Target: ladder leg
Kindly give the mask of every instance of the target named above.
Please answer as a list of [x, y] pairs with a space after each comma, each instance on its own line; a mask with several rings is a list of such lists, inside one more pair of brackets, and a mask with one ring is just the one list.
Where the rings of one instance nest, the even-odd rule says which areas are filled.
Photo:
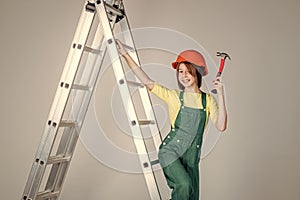
[[[141, 125], [149, 125], [152, 135], [157, 137], [154, 142], [157, 149], [161, 140], [157, 125], [151, 122], [156, 122], [148, 93], [145, 87], [141, 87], [141, 83], [133, 84], [143, 89], [139, 91], [148, 120], [138, 120], [137, 116], [123, 68], [115, 42], [113, 30], [117, 22], [120, 22], [125, 37], [126, 43], [134, 47], [132, 36], [124, 10], [122, 0], [91, 0], [86, 2], [81, 15], [59, 84], [56, 93], [49, 115], [41, 141], [36, 154], [25, 188], [22, 198], [24, 200], [32, 200], [43, 199], [54, 200], [58, 199], [72, 158], [79, 135], [97, 80], [103, 61], [105, 53], [108, 52], [112, 63], [115, 76], [128, 119], [144, 175], [150, 195], [153, 200], [161, 199], [161, 197], [153, 170], [153, 166], [156, 161], [151, 161], [141, 130]], [[96, 32], [91, 46], [87, 46], [88, 37], [90, 36], [96, 13], [98, 17], [99, 22], [96, 27]], [[46, 180], [46, 184], [42, 191], [40, 191], [42, 180]], [[139, 63], [136, 51], [134, 51], [133, 56], [137, 63]], [[46, 167], [50, 167], [49, 175], [45, 173]], [[55, 150], [56, 145], [58, 140], [57, 150]]]
[[[144, 173], [145, 178], [151, 198], [152, 199], [157, 199], [158, 194], [157, 196], [156, 192], [160, 190], [158, 186], [158, 184], [155, 179], [151, 178], [154, 176], [155, 178], [154, 170], [160, 169], [157, 154], [160, 145], [162, 141], [162, 138], [157, 123], [151, 123], [148, 127], [150, 130], [153, 143], [154, 143], [155, 151], [150, 154], [148, 150], [148, 154], [151, 160], [150, 165], [154, 164], [152, 167], [152, 173], [148, 172], [149, 173]], [[157, 122], [157, 119], [153, 110], [153, 109], [150, 97], [148, 91], [145, 86], [144, 87], [137, 90], [141, 99], [142, 104], [145, 111], [146, 118], [150, 120], [150, 121], [154, 121]], [[124, 20], [120, 21], [121, 30], [124, 37], [124, 41], [127, 46], [132, 47], [132, 49], [136, 49], [133, 39], [133, 38], [127, 17], [126, 15], [124, 19]], [[129, 51], [130, 55], [135, 61], [140, 66], [141, 66], [136, 50], [134, 51]], [[139, 148], [139, 146], [136, 147]]]
[[[153, 111], [153, 109], [150, 97], [147, 89], [145, 88], [140, 88], [138, 91], [140, 95], [142, 102], [144, 108], [146, 112], [145, 112], [147, 119], [152, 119], [153, 121], [157, 121], [155, 114]], [[136, 49], [133, 39], [132, 33], [131, 33], [127, 16], [125, 16], [124, 20], [120, 21], [121, 30], [124, 37], [125, 44]], [[154, 143], [157, 152], [162, 141], [162, 139], [157, 123], [153, 123], [155, 124], [150, 125], [151, 133], [153, 134], [152, 136]], [[136, 51], [132, 51], [131, 50], [130, 55], [135, 61], [137, 63], [141, 66], [138, 56]]]
[[85, 6], [80, 17], [79, 24], [74, 37], [73, 44], [70, 50], [62, 76], [61, 81], [59, 84], [53, 103], [52, 107], [50, 111], [48, 121], [45, 127], [45, 130], [43, 135], [35, 157], [35, 161], [32, 166], [30, 174], [26, 184], [22, 198], [24, 200], [35, 199], [45, 170], [47, 161], [52, 147], [53, 141], [55, 140], [59, 125], [70, 91], [70, 87], [76, 72], [77, 67], [76, 62], [78, 63], [81, 57], [82, 52], [82, 48], [81, 44], [84, 45], [86, 41], [87, 36], [89, 32], [89, 28], [94, 18], [94, 13], [87, 11]]
[[[112, 62], [114, 72], [124, 106], [127, 113], [128, 118], [134, 141], [139, 157], [140, 163], [143, 170], [146, 182], [151, 199], [161, 199], [161, 196], [155, 178], [150, 160], [140, 127], [136, 116], [136, 112], [133, 104], [131, 99], [130, 92], [128, 88], [122, 64], [120, 60], [119, 55], [115, 41], [114, 35], [112, 29], [107, 21], [107, 15], [105, 11], [105, 5], [101, 4], [96, 5], [97, 13], [98, 17], [101, 21], [106, 39], [107, 43], [107, 48], [110, 58]], [[133, 42], [127, 20], [122, 19], [120, 23], [123, 23], [123, 28], [125, 23], [128, 28], [127, 35], [126, 37], [132, 46]], [[137, 64], [138, 62], [136, 53], [134, 58], [137, 60]], [[149, 100], [149, 97], [146, 90], [146, 93]], [[150, 111], [153, 108], [150, 106]]]
[[[83, 83], [87, 83], [88, 87], [93, 91], [97, 79], [104, 56], [89, 54], [86, 62], [84, 68], [85, 69], [80, 77], [78, 77], [78, 82]], [[71, 162], [63, 162], [53, 165], [46, 186], [45, 191], [61, 191], [61, 189], [65, 176]], [[70, 133], [67, 131], [63, 133], [63, 138], [61, 139], [57, 153], [57, 155], [64, 155], [64, 157], [70, 157], [71, 161], [81, 127], [82, 122], [75, 128], [75, 132]], [[77, 116], [76, 121], [83, 121], [87, 108], [88, 110], [89, 101], [93, 92], [91, 91], [85, 95], [87, 96], [76, 98], [81, 95], [76, 93], [81, 92], [77, 90], [73, 98], [72, 107], [72, 111], [71, 115]], [[96, 30], [97, 30], [93, 43], [91, 48], [96, 49], [100, 49], [101, 54], [106, 51], [106, 47], [103, 41], [103, 36], [98, 25]]]

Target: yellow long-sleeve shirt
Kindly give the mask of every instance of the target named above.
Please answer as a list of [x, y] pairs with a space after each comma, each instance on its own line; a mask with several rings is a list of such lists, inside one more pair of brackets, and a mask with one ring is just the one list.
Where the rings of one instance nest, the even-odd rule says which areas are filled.
[[[153, 89], [150, 91], [167, 103], [168, 107], [170, 122], [172, 127], [174, 127], [175, 121], [177, 117], [178, 113], [180, 109], [181, 103], [179, 99], [180, 91], [178, 90], [172, 90], [165, 87], [155, 82]], [[212, 95], [208, 94], [206, 96], [206, 115], [207, 113], [206, 124], [207, 124], [209, 117], [210, 117], [214, 124], [216, 122], [218, 115], [218, 106], [215, 99]], [[185, 92], [183, 97], [184, 99], [184, 106], [189, 107], [202, 109], [203, 107], [202, 102], [202, 98], [201, 94]]]

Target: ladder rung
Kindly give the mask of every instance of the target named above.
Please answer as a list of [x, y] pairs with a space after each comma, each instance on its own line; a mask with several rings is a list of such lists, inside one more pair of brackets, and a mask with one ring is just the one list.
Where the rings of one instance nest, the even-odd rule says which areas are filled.
[[74, 127], [78, 125], [78, 123], [73, 121], [62, 120], [60, 124], [60, 127]]
[[84, 49], [84, 51], [96, 54], [99, 54], [100, 56], [101, 52], [101, 51], [97, 49], [92, 48], [87, 46], [85, 46]]
[[153, 165], [159, 164], [159, 160], [157, 159], [158, 160], [154, 160], [150, 162], [152, 166]]
[[132, 51], [136, 51], [134, 50], [136, 49], [126, 44], [122, 43], [123, 47], [128, 50]]
[[140, 87], [144, 87], [145, 86], [141, 83], [132, 81], [127, 81], [127, 84], [130, 86]]
[[53, 164], [65, 162], [69, 162], [71, 159], [71, 157], [70, 156], [66, 157], [60, 156], [50, 156], [47, 162], [47, 164]]
[[144, 125], [155, 124], [155, 121], [153, 120], [139, 120], [138, 123], [139, 121], [139, 125]]
[[78, 90], [82, 90], [89, 91], [90, 89], [90, 87], [86, 85], [81, 85], [73, 84], [72, 87], [72, 89]]
[[111, 13], [109, 14], [114, 14], [122, 17], [123, 15], [124, 17], [124, 12], [123, 11], [116, 8], [106, 3], [105, 2], [105, 6], [107, 10], [107, 12]]
[[36, 199], [38, 200], [39, 199], [49, 199], [49, 198], [58, 196], [60, 193], [59, 191], [52, 192], [48, 190], [40, 192], [39, 193], [38, 191]]

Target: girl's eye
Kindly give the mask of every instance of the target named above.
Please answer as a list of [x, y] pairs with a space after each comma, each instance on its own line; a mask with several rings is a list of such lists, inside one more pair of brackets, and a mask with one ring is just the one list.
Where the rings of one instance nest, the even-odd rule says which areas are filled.
[[184, 70], [179, 70], [179, 73], [182, 73], [183, 71]]

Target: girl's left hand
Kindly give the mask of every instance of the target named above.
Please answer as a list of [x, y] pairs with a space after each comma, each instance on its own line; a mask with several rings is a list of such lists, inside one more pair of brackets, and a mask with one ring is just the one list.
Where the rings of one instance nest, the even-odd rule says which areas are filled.
[[213, 85], [212, 89], [216, 89], [217, 90], [217, 94], [222, 95], [224, 94], [224, 84], [221, 80], [221, 77], [215, 77], [217, 78], [212, 81]]

